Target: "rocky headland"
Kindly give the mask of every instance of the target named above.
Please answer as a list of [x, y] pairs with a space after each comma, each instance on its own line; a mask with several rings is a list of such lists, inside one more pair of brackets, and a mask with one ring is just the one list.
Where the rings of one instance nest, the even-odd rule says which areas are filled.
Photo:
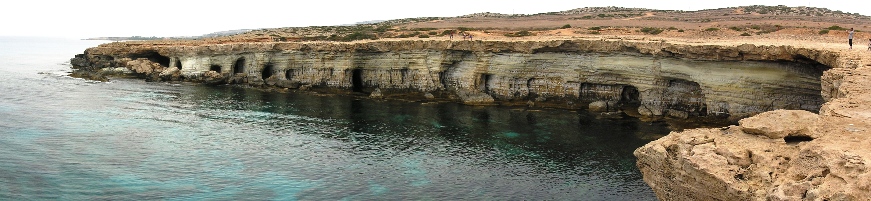
[[[447, 36], [409, 38], [387, 38], [347, 42], [327, 41], [287, 41], [285, 36], [242, 35], [244, 37], [189, 41], [135, 41], [110, 43], [91, 48], [71, 60], [75, 75], [104, 80], [110, 75], [129, 74], [151, 81], [183, 81], [213, 84], [237, 84], [268, 88], [353, 94], [375, 98], [395, 98], [422, 101], [450, 100], [473, 105], [502, 105], [583, 109], [599, 112], [622, 112], [642, 117], [690, 119], [695, 118], [718, 118], [738, 123], [730, 127], [695, 129], [672, 133], [636, 150], [637, 165], [660, 200], [867, 200], [871, 195], [871, 141], [869, 127], [871, 117], [870, 94], [871, 53], [862, 49], [848, 50], [841, 40], [846, 33], [839, 29], [817, 33], [818, 27], [778, 27], [773, 33], [745, 37], [740, 28], [717, 30], [707, 28], [680, 30], [663, 28], [653, 35], [650, 29], [619, 27], [564, 27], [559, 29], [534, 31], [527, 37], [500, 36], [497, 30], [467, 31], [476, 35], [476, 40], [451, 39]], [[600, 19], [605, 20], [656, 20], [658, 12], [627, 15], [625, 19]], [[476, 18], [517, 20], [518, 17], [485, 15], [460, 18]], [[436, 19], [428, 22], [414, 21], [410, 26], [448, 21], [453, 19]], [[582, 9], [565, 15], [596, 16]], [[751, 18], [759, 15], [742, 14], [749, 8], [736, 8], [743, 17]], [[620, 12], [645, 12], [649, 10], [616, 9]], [[849, 15], [851, 21], [868, 20]], [[677, 15], [681, 12], [662, 12], [662, 15]]]

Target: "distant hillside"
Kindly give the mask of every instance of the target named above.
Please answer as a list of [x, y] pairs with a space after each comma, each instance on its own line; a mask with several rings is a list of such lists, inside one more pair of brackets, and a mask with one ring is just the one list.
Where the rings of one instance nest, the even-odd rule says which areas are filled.
[[[375, 20], [335, 26], [286, 27], [280, 28], [230, 30], [211, 33], [196, 37], [102, 37], [98, 39], [125, 40], [187, 39], [218, 38], [234, 38], [255, 41], [346, 41], [383, 38], [400, 38], [441, 36], [451, 32], [474, 30], [537, 31], [552, 29], [567, 25], [595, 27], [603, 26], [633, 28], [650, 27], [656, 29], [691, 29], [701, 27], [709, 28], [716, 26], [737, 30], [753, 28], [758, 32], [769, 32], [788, 27], [822, 28], [837, 25], [848, 27], [861, 27], [871, 23], [871, 17], [858, 14], [831, 10], [825, 8], [751, 5], [747, 6], [700, 10], [696, 11], [668, 10], [660, 10], [641, 8], [609, 7], [589, 7], [572, 9], [563, 11], [532, 14], [507, 14], [484, 12], [452, 17], [422, 17], [387, 20]], [[760, 31], [757, 27], [770, 27], [766, 30]]]

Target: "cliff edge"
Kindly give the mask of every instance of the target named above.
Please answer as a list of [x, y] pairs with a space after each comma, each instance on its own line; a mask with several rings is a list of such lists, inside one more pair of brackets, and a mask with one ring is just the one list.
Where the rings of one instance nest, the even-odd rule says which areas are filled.
[[863, 200], [871, 197], [871, 176], [867, 164], [871, 163], [870, 128], [871, 112], [868, 75], [871, 71], [871, 58], [867, 52], [842, 48], [834, 43], [785, 43], [768, 40], [712, 40], [698, 41], [669, 38], [596, 36], [535, 40], [508, 40], [450, 41], [442, 38], [419, 40], [384, 40], [361, 42], [250, 42], [243, 43], [153, 42], [111, 43], [88, 49], [70, 62], [78, 71], [99, 74], [110, 72], [130, 72], [151, 81], [184, 81], [241, 84], [302, 90], [323, 90], [363, 94], [375, 98], [401, 96], [422, 99], [448, 99], [470, 104], [496, 104], [558, 107], [610, 111], [629, 105], [639, 115], [681, 118], [716, 116], [738, 121], [740, 125], [714, 129], [696, 129], [673, 133], [636, 150], [637, 165], [660, 200]]
[[[673, 133], [637, 149], [634, 154], [638, 157], [637, 165], [643, 173], [645, 182], [649, 184], [661, 200], [867, 200], [871, 199], [871, 135], [871, 92], [869, 94], [871, 66], [867, 50], [829, 49], [841, 55], [833, 64], [832, 69], [826, 71], [822, 77], [823, 89], [822, 93], [827, 101], [817, 114], [804, 111], [784, 110], [771, 111], [740, 120], [739, 125], [718, 129], [697, 129]], [[827, 49], [822, 44], [819, 49]]]

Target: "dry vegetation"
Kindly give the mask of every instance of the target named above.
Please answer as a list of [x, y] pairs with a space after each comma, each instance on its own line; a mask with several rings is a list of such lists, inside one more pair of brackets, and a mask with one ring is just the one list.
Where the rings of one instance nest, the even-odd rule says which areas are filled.
[[[840, 41], [846, 33], [845, 29], [855, 28], [861, 32], [870, 29], [866, 26], [871, 23], [871, 17], [821, 8], [774, 6], [744, 6], [737, 7], [695, 11], [656, 10], [635, 8], [609, 7], [581, 8], [558, 12], [543, 13], [530, 15], [514, 15], [494, 13], [479, 13], [455, 17], [426, 17], [390, 20], [376, 23], [351, 26], [333, 26], [291, 27], [253, 30], [245, 33], [228, 36], [199, 39], [195, 41], [165, 41], [161, 43], [199, 43], [273, 42], [337, 41], [341, 42], [375, 40], [447, 40], [449, 34], [454, 33], [454, 40], [462, 40], [460, 33], [474, 34], [476, 40], [534, 40], [567, 39], [582, 37], [622, 37], [631, 36], [655, 38], [683, 38], [689, 40], [719, 40], [740, 39], [807, 40]], [[859, 33], [857, 37], [861, 38], [871, 36], [864, 33]]]

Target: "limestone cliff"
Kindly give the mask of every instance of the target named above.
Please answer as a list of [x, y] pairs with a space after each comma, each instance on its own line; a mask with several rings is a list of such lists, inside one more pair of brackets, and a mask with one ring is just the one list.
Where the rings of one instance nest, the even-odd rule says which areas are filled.
[[369, 94], [377, 91], [376, 97], [400, 96], [411, 99], [439, 98], [456, 100], [468, 104], [496, 104], [542, 106], [566, 108], [589, 108], [602, 111], [615, 111], [628, 105], [642, 115], [686, 118], [692, 116], [716, 116], [734, 120], [776, 109], [791, 109], [817, 111], [824, 100], [819, 91], [832, 91], [821, 88], [820, 79], [822, 72], [838, 59], [836, 55], [823, 51], [780, 46], [758, 46], [752, 45], [726, 46], [675, 44], [663, 42], [612, 40], [556, 40], [552, 41], [384, 41], [353, 43], [291, 43], [287, 42], [214, 44], [142, 42], [112, 43], [89, 49], [71, 61], [75, 68], [96, 71], [110, 67], [126, 67], [153, 81], [179, 80], [215, 83], [236, 83], [307, 89], [318, 89]]
[[738, 125], [720, 129], [698, 129], [669, 134], [636, 150], [637, 164], [647, 182], [662, 200], [871, 200], [871, 125], [871, 102], [869, 72], [868, 56], [848, 51], [822, 76], [822, 94], [828, 102], [821, 107], [819, 114], [804, 111], [784, 110], [771, 111], [741, 120]]

